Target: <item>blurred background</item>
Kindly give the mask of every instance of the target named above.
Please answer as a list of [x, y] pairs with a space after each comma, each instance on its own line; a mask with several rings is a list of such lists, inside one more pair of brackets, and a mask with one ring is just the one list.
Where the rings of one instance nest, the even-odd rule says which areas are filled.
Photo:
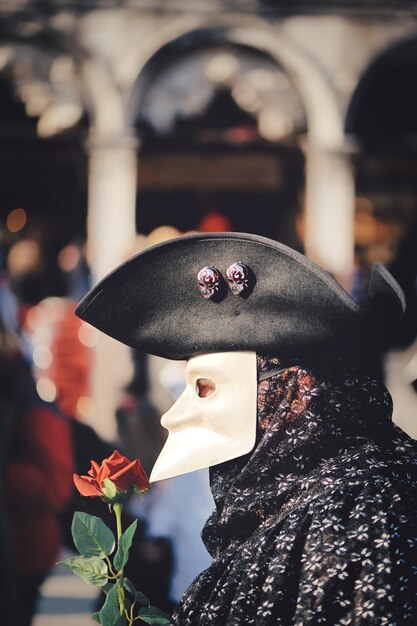
[[[91, 457], [100, 460], [117, 446], [131, 456], [141, 455], [148, 472], [163, 442], [158, 419], [181, 392], [182, 366], [136, 353], [97, 333], [72, 315], [77, 302], [95, 282], [122, 261], [150, 245], [188, 232], [243, 231], [264, 235], [296, 248], [330, 271], [359, 304], [366, 305], [369, 272], [373, 262], [384, 261], [405, 290], [409, 307], [394, 335], [394, 344], [380, 365], [395, 403], [394, 420], [417, 439], [417, 2], [401, 0], [151, 0], [1, 0], [0, 7], [0, 267], [2, 454], [6, 511], [2, 525], [4, 557], [16, 571], [17, 585], [7, 576], [8, 598], [25, 590], [29, 616], [12, 625], [29, 624], [39, 590], [55, 558], [56, 549], [28, 571], [24, 556], [32, 549], [21, 539], [38, 527], [39, 544], [54, 535], [56, 547], [72, 548], [67, 525], [75, 505], [71, 481], [72, 469], [85, 474]], [[177, 501], [193, 491], [192, 480], [203, 482], [190, 529], [196, 537], [212, 505], [205, 477], [197, 476], [133, 505], [131, 514], [144, 520], [137, 563], [155, 574], [149, 593], [168, 608], [208, 559], [202, 551], [191, 572], [181, 559], [179, 530], [165, 520]], [[35, 480], [47, 504], [34, 525], [29, 492]], [[65, 612], [35, 624], [84, 624]], [[9, 547], [10, 519], [15, 543], [23, 549], [21, 558]], [[172, 582], [183, 565], [185, 578]]]

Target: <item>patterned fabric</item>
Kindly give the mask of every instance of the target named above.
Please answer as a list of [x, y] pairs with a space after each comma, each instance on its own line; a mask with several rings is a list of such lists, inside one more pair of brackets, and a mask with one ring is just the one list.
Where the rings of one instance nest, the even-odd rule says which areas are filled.
[[[251, 454], [211, 468], [211, 487], [217, 507], [203, 529], [203, 539], [213, 558], [212, 565], [197, 578], [185, 594], [174, 616], [176, 626], [237, 625], [347, 626], [354, 625], [403, 626], [417, 624], [417, 445], [391, 422], [392, 401], [384, 386], [365, 373], [358, 371], [345, 372], [341, 366], [315, 371], [294, 366], [258, 384], [258, 441]], [[258, 357], [258, 370], [265, 371], [281, 365], [278, 359]]]

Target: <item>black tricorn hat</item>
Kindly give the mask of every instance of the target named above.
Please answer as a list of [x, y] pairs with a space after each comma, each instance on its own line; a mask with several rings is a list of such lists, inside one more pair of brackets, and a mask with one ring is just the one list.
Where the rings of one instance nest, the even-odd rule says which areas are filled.
[[320, 358], [326, 355], [343, 355], [354, 358], [372, 350], [388, 330], [394, 317], [405, 310], [405, 299], [400, 287], [382, 264], [373, 266], [369, 290], [370, 304], [366, 310], [358, 306], [330, 274], [301, 254], [280, 243], [257, 235], [241, 233], [208, 233], [180, 237], [149, 248], [125, 262], [99, 282], [81, 301], [76, 311], [79, 317], [112, 337], [133, 348], [171, 359], [186, 359], [201, 353], [252, 350], [260, 354], [273, 354], [288, 358]]

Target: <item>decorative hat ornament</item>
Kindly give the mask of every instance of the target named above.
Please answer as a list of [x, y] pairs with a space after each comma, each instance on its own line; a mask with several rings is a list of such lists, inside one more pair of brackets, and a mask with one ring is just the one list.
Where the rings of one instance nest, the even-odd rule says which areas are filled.
[[240, 262], [235, 262], [228, 267], [226, 271], [226, 279], [229, 286], [231, 290], [234, 295], [238, 295], [244, 293], [248, 289], [249, 285], [249, 269], [244, 263]]
[[220, 284], [220, 275], [216, 268], [206, 266], [201, 269], [198, 273], [197, 277], [197, 281], [202, 294], [204, 298], [210, 298], [214, 296], [218, 293]]

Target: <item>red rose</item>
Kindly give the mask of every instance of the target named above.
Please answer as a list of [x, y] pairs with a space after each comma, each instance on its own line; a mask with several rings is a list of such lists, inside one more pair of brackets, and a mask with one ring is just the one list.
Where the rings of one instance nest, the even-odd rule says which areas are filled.
[[150, 485], [148, 478], [139, 460], [131, 461], [115, 450], [109, 458], [103, 460], [101, 465], [92, 460], [90, 469], [87, 476], [73, 475], [75, 485], [81, 495], [93, 497], [106, 497], [105, 488], [106, 490], [105, 479], [109, 479], [115, 486], [119, 494], [125, 494], [128, 490], [133, 490], [141, 492], [147, 490]]

